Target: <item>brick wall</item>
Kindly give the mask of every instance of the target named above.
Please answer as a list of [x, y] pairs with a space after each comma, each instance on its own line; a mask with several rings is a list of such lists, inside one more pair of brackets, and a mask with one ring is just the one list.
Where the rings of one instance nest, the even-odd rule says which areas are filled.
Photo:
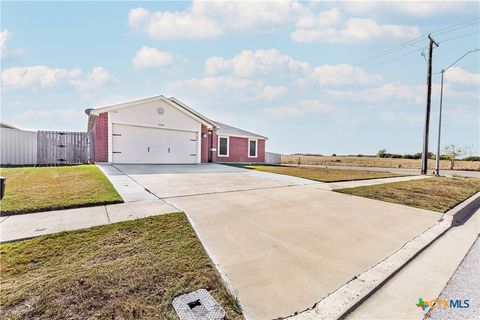
[[102, 113], [95, 118], [93, 126], [94, 140], [94, 162], [108, 162], [108, 113]]
[[208, 145], [210, 136], [208, 133], [209, 130], [205, 127], [207, 126], [202, 125], [201, 128], [201, 163], [207, 163], [208, 161], [208, 154], [209, 150]]
[[[230, 135], [229, 142], [229, 157], [218, 157], [217, 162], [265, 162], [265, 140], [258, 140], [257, 147], [257, 158], [252, 158], [248, 157], [248, 138], [234, 137]], [[217, 149], [216, 155], [218, 152], [218, 147]]]

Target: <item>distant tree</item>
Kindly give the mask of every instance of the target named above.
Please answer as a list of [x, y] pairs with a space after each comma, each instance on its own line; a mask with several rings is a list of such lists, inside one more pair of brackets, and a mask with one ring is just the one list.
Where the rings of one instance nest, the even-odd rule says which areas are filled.
[[333, 152], [332, 157], [336, 157], [336, 154], [334, 153]]
[[467, 147], [458, 147], [452, 144], [444, 147], [444, 155], [449, 161], [450, 159], [450, 169], [452, 170], [454, 169], [455, 161], [456, 159], [461, 157], [469, 153], [469, 148]]
[[387, 153], [386, 154], [386, 149], [384, 148], [382, 149], [381, 149], [377, 152], [377, 156], [383, 158], [385, 157]]

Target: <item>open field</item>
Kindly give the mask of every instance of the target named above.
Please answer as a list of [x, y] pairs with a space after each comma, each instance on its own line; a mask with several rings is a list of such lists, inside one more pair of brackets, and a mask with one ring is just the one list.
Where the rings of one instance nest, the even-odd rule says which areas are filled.
[[324, 182], [336, 182], [343, 181], [358, 180], [382, 178], [397, 177], [402, 176], [397, 174], [387, 172], [351, 170], [335, 170], [322, 168], [308, 167], [277, 166], [273, 165], [237, 165], [244, 168], [266, 172], [292, 176], [313, 180]]
[[[367, 157], [343, 156], [338, 156], [334, 157], [330, 156], [315, 156], [293, 155], [282, 155], [282, 164], [297, 164], [299, 157], [301, 164], [309, 165], [318, 165], [341, 166], [379, 167], [388, 168], [420, 169], [421, 165], [421, 160], [393, 158]], [[458, 159], [455, 163], [455, 170], [471, 170], [480, 171], [480, 162], [476, 161], [459, 161]], [[440, 160], [441, 169], [450, 169], [450, 161], [446, 160]], [[435, 167], [435, 160], [429, 160], [428, 164], [429, 172]]]
[[121, 198], [109, 181], [99, 169], [99, 168], [93, 165], [82, 165], [78, 166], [48, 167], [0, 168], [0, 175], [6, 177], [6, 189], [4, 198], [0, 202], [0, 207], [1, 215], [19, 214], [23, 213], [88, 206], [116, 203], [123, 202]]
[[445, 212], [454, 207], [474, 194], [480, 191], [480, 179], [457, 177], [452, 178], [440, 177], [434, 177], [432, 178], [392, 183], [377, 185], [335, 190], [337, 192], [359, 196], [416, 207], [429, 210], [441, 212]]
[[42, 236], [34, 239], [0, 245], [2, 276], [0, 280], [0, 300], [2, 307], [2, 317], [8, 319], [178, 319], [171, 304], [172, 299], [177, 295], [202, 288], [207, 289], [224, 308], [229, 319], [242, 319], [237, 302], [224, 288], [214, 268], [183, 212], [164, 215], [47, 236]]

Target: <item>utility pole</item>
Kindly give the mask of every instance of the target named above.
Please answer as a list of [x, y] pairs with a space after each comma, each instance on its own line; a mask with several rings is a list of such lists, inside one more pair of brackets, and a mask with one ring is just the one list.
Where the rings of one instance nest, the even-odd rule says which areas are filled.
[[434, 40], [429, 33], [428, 37], [429, 41], [429, 53], [427, 71], [427, 98], [426, 111], [423, 141], [422, 163], [421, 168], [421, 174], [427, 174], [428, 164], [428, 151], [429, 129], [430, 118], [431, 102], [431, 93], [432, 71], [432, 66], [433, 44], [437, 47], [440, 46]]

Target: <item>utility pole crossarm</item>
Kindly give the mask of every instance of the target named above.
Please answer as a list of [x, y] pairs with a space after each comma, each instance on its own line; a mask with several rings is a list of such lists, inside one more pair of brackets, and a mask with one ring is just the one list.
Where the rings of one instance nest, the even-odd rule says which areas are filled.
[[431, 36], [431, 34], [429, 34], [428, 37], [433, 44], [435, 44], [436, 47], [439, 47], [439, 43], [434, 40]]

